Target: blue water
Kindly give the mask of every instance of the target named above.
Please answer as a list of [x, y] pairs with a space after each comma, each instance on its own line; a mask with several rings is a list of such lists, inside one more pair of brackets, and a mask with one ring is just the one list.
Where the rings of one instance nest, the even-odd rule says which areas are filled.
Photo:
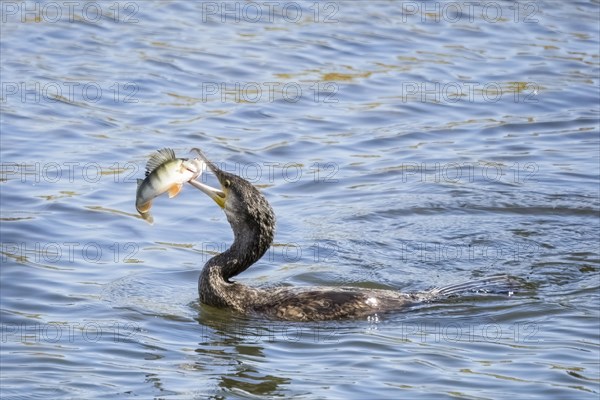
[[[597, 399], [600, 392], [599, 45], [599, 1], [467, 2], [225, 2], [159, 1], [61, 3], [3, 1], [1, 5], [1, 172], [0, 176], [1, 224], [1, 398], [40, 398], [340, 398]], [[248, 318], [199, 305], [196, 284], [200, 268], [213, 255], [229, 247], [232, 235], [224, 215], [206, 196], [187, 186], [177, 198], [155, 200], [152, 226], [138, 216], [134, 207], [136, 182], [153, 150], [171, 146], [180, 157], [199, 146], [214, 162], [259, 186], [278, 215], [275, 243], [262, 260], [236, 279], [250, 285], [343, 285], [416, 291], [500, 273], [514, 276], [523, 287], [515, 294], [468, 295], [394, 314], [359, 320], [304, 324]]]

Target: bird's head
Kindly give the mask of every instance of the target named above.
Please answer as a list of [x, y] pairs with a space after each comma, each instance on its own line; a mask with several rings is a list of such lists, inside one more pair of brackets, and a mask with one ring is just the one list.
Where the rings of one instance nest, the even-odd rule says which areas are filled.
[[271, 231], [271, 239], [275, 220], [274, 212], [266, 199], [263, 195], [256, 187], [246, 180], [234, 174], [222, 170], [214, 163], [207, 159], [199, 149], [194, 149], [216, 177], [221, 187], [220, 189], [215, 188], [192, 179], [189, 183], [207, 195], [217, 203], [224, 211], [230, 224], [236, 234], [250, 229], [254, 231], [257, 229], [261, 232]]

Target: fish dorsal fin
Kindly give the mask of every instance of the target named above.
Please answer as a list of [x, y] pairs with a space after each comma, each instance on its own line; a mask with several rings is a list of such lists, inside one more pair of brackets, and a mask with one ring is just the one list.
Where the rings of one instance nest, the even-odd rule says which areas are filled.
[[168, 161], [172, 160], [176, 158], [175, 154], [173, 150], [169, 148], [163, 148], [152, 154], [146, 165], [146, 177], [159, 166], [164, 163]]

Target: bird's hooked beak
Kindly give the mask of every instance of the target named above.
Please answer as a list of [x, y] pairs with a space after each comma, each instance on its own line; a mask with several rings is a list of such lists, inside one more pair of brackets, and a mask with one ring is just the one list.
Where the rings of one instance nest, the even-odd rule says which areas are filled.
[[[222, 208], [226, 207], [225, 206], [225, 202], [227, 197], [226, 191], [220, 189], [214, 188], [210, 186], [193, 179], [189, 181], [190, 184], [204, 193], [210, 197], [214, 201]], [[194, 148], [191, 150], [197, 152], [199, 156], [206, 164], [210, 169], [217, 177], [220, 182], [220, 169], [216, 165], [206, 158], [202, 152], [198, 148]]]

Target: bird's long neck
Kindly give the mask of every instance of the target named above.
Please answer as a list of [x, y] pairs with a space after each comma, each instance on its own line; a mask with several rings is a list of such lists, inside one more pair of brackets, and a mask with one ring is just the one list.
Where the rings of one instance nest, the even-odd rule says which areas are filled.
[[203, 269], [199, 282], [200, 302], [218, 307], [230, 307], [237, 308], [236, 304], [244, 298], [244, 291], [249, 288], [233, 283], [229, 279], [244, 271], [262, 257], [271, 245], [274, 236], [273, 225], [274, 221], [247, 220], [242, 221], [236, 220], [229, 220], [234, 232], [234, 241], [230, 248], [208, 260]]
[[257, 236], [251, 237], [236, 237], [231, 247], [222, 253], [210, 259], [206, 264], [204, 269], [210, 268], [217, 269], [222, 279], [227, 282], [233, 277], [243, 272], [262, 257], [269, 247], [272, 241], [272, 236], [270, 237], [257, 234]]

